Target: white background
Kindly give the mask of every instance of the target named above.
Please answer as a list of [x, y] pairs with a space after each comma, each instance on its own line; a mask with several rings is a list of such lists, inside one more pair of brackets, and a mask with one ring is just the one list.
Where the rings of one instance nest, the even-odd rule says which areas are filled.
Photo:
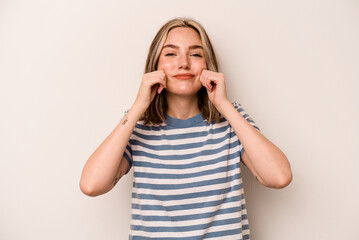
[[206, 28], [219, 58], [221, 69], [226, 78], [228, 95], [232, 101], [238, 101], [255, 120], [264, 135], [281, 148], [290, 160], [294, 176], [292, 183], [286, 189], [276, 190], [263, 187], [245, 170], [244, 177], [252, 240], [316, 240], [359, 239], [359, 179], [358, 174], [359, 124], [359, 2], [354, 0], [254, 1], [216, 1], [202, 0], [164, 1], [76, 0], [48, 1], [0, 0], [0, 236], [2, 240], [58, 240], [68, 239], [91, 240], [99, 239], [112, 240], [127, 239], [129, 230], [132, 171], [123, 178], [111, 192], [93, 199], [83, 195], [78, 186], [82, 168], [90, 155], [119, 122], [125, 110], [131, 107], [141, 80], [149, 45], [157, 31], [165, 22], [174, 17], [191, 17], [199, 21]]

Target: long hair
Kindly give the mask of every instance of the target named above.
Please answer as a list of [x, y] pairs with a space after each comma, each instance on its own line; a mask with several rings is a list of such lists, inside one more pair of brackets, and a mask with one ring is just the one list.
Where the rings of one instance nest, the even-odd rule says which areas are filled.
[[[182, 27], [186, 27], [194, 29], [199, 34], [201, 41], [208, 70], [217, 72], [219, 71], [218, 64], [211, 42], [204, 28], [197, 22], [192, 19], [186, 18], [174, 18], [163, 25], [156, 35], [151, 44], [150, 47], [146, 62], [145, 73], [156, 71], [159, 57], [168, 34], [173, 28]], [[165, 95], [166, 91], [164, 89], [160, 94], [156, 93], [155, 97], [143, 115], [140, 120], [143, 120], [145, 125], [152, 124], [160, 124], [166, 122], [166, 115], [168, 107]], [[215, 121], [218, 122], [220, 118], [220, 114], [208, 97], [206, 89], [203, 86], [198, 93], [198, 106], [205, 120], [209, 122]]]

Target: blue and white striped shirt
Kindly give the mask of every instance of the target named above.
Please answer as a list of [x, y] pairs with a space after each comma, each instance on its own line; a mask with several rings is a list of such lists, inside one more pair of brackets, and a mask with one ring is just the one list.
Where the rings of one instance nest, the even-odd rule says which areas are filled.
[[[201, 113], [193, 117], [185, 120], [167, 117], [167, 123], [153, 126], [145, 126], [141, 120], [136, 125], [124, 154], [129, 163], [130, 167], [134, 166], [134, 179], [132, 193], [132, 213], [130, 239], [137, 240], [157, 239], [170, 240], [179, 239], [183, 240], [218, 239], [249, 239], [249, 227], [240, 169], [240, 160], [244, 150], [234, 131], [223, 117], [218, 124], [205, 122]], [[234, 103], [235, 108], [256, 128], [260, 130], [239, 104]]]

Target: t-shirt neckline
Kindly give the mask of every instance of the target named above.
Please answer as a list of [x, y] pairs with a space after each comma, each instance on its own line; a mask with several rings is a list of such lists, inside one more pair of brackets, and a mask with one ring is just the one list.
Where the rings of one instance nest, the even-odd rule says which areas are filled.
[[166, 121], [167, 125], [174, 127], [180, 127], [178, 128], [189, 127], [194, 126], [204, 121], [201, 111], [200, 113], [194, 116], [187, 119], [179, 119], [171, 117], [170, 116], [166, 114]]

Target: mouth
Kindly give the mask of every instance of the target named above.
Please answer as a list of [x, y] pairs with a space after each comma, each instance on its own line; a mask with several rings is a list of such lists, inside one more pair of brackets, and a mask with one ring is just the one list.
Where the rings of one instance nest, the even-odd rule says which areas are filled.
[[188, 73], [184, 73], [182, 74], [178, 74], [173, 76], [177, 79], [184, 80], [190, 79], [194, 77], [195, 77], [195, 75]]

